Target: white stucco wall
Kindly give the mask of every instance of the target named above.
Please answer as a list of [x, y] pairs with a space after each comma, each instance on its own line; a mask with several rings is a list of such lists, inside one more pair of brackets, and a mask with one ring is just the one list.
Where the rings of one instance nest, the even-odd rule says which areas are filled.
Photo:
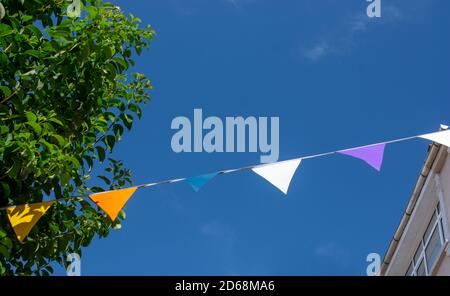
[[[441, 196], [441, 208], [444, 214], [444, 223], [446, 223], [445, 231], [446, 239], [450, 241], [450, 155], [441, 147], [440, 154], [424, 185], [408, 224], [407, 224], [390, 263], [384, 275], [393, 276], [401, 276], [405, 274], [417, 247], [430, 220], [434, 210]], [[447, 246], [446, 252], [442, 253], [433, 271], [433, 275], [445, 275], [450, 276], [450, 246]]]
[[445, 256], [443, 260], [439, 266], [437, 266], [437, 270], [436, 275], [439, 276], [449, 276], [450, 274], [450, 258], [449, 256]]
[[[450, 156], [447, 155], [447, 157], [443, 166], [440, 172], [440, 183], [443, 194], [445, 204], [443, 205], [445, 213], [447, 220], [447, 230], [450, 229], [450, 220], [449, 222], [450, 214]], [[450, 239], [449, 238], [447, 234], [447, 239]]]
[[[446, 239], [450, 241], [450, 231], [449, 233], [450, 227], [450, 157], [448, 154], [447, 157], [439, 175], [440, 185], [442, 192], [443, 205], [441, 205], [442, 209], [445, 214], [447, 228], [445, 229], [446, 235]], [[436, 275], [442, 275], [450, 276], [450, 247], [447, 247], [447, 251], [444, 258], [439, 266], [437, 266], [437, 270]], [[450, 151], [450, 149], [447, 150]]]

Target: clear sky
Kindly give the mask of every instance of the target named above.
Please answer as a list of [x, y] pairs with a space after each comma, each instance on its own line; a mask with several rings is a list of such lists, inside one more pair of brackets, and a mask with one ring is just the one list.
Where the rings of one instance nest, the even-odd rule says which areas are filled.
[[[259, 163], [261, 153], [174, 153], [169, 145], [174, 131], [169, 128], [173, 118], [182, 115], [193, 119], [193, 108], [202, 108], [205, 116], [280, 116], [280, 160], [436, 131], [441, 123], [450, 123], [450, 2], [446, 0], [382, 0], [382, 16], [379, 20], [366, 18], [366, 0], [298, 0], [286, 1], [264, 0], [166, 0], [128, 1], [111, 1], [153, 26], [157, 33], [150, 50], [137, 59], [135, 70], [147, 74], [154, 84], [153, 100], [144, 108], [143, 117], [115, 148], [114, 155], [132, 169], [134, 184], [195, 175]], [[359, 160], [339, 155], [303, 161], [293, 179], [287, 197], [250, 170], [217, 177], [196, 194], [185, 182], [138, 190], [126, 206], [127, 217], [121, 230], [115, 231], [106, 239], [95, 239], [82, 253], [82, 275], [365, 275], [367, 254], [374, 252], [384, 255], [412, 192], [427, 152], [428, 141], [418, 139], [387, 146], [382, 171], [378, 173]], [[57, 268], [57, 274], [64, 274], [63, 268]]]

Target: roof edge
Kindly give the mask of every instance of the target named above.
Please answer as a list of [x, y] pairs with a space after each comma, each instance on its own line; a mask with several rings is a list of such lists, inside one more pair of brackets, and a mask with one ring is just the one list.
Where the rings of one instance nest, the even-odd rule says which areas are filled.
[[[394, 255], [400, 241], [404, 233], [406, 227], [415, 208], [418, 199], [422, 191], [424, 185], [434, 165], [442, 145], [434, 142], [429, 146], [427, 157], [423, 166], [421, 170], [420, 175], [416, 183], [414, 190], [403, 215], [386, 252], [381, 266], [378, 274], [382, 276], [387, 272], [390, 263]], [[440, 130], [444, 130], [448, 129], [448, 126], [441, 125]]]

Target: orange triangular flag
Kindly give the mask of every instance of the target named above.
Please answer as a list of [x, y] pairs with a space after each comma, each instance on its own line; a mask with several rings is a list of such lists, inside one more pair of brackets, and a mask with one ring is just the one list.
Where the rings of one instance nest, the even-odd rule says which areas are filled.
[[22, 242], [29, 233], [33, 227], [49, 208], [53, 205], [54, 201], [50, 201], [34, 204], [29, 204], [12, 207], [7, 209], [7, 214], [12, 227], [19, 241]]
[[130, 197], [131, 197], [138, 187], [131, 187], [128, 188], [111, 191], [102, 192], [93, 194], [89, 196], [93, 202], [94, 202], [104, 211], [108, 214], [113, 222], [117, 216], [120, 211], [124, 206]]

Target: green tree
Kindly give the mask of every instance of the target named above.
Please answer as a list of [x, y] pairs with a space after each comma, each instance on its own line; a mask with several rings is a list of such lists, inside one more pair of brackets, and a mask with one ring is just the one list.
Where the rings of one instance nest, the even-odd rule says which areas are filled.
[[[131, 184], [130, 171], [123, 167], [122, 161], [112, 159], [111, 154], [116, 143], [120, 140], [125, 128], [132, 129], [133, 118], [141, 116], [141, 107], [150, 100], [149, 91], [152, 87], [145, 75], [128, 71], [135, 64], [131, 56], [141, 54], [142, 48], [147, 48], [154, 35], [150, 26], [141, 26], [141, 20], [131, 14], [127, 16], [115, 5], [96, 0], [0, 0], [0, 207], [42, 201], [45, 196], [62, 199], [72, 196], [83, 196], [87, 193], [119, 188]], [[70, 252], [76, 252], [81, 255], [81, 248], [88, 246], [95, 235], [106, 238], [111, 228], [120, 228], [120, 222], [126, 217], [123, 212], [114, 223], [100, 210], [95, 208], [85, 199], [78, 198], [59, 201], [45, 214], [22, 243], [17, 240], [7, 218], [5, 211], [0, 211], [0, 275], [21, 274], [49, 275], [53, 272], [50, 264], [55, 261], [64, 264], [65, 256]], [[94, 165], [100, 176], [91, 176]], [[102, 184], [103, 187], [90, 187], [90, 184]]]

